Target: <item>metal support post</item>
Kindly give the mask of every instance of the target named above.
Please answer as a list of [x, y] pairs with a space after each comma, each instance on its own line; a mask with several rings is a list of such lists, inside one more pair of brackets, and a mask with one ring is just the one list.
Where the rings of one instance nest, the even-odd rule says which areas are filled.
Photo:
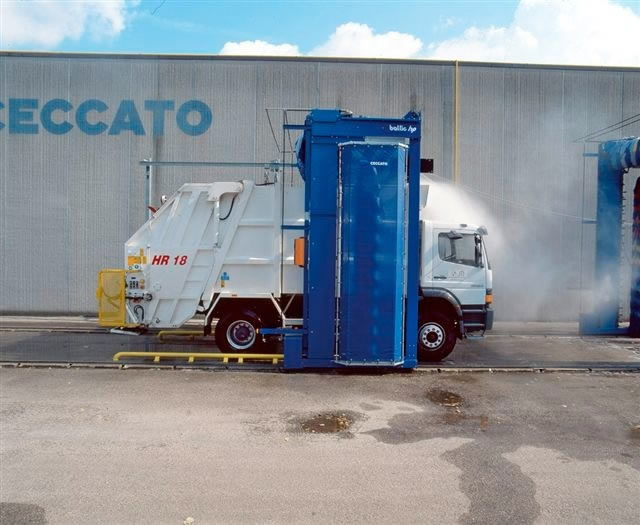
[[[625, 138], [627, 139], [607, 141], [600, 144], [598, 155], [596, 241], [595, 268], [595, 308], [593, 313], [581, 317], [580, 330], [582, 334], [616, 334], [622, 331], [619, 324], [621, 241], [623, 188], [624, 174], [629, 168], [640, 167], [640, 138]], [[632, 303], [632, 318], [634, 315], [634, 308]]]

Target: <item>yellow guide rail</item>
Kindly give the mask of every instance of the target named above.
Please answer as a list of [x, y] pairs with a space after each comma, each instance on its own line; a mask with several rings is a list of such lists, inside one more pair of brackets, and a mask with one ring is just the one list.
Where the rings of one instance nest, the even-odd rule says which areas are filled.
[[283, 360], [283, 354], [239, 354], [219, 353], [181, 352], [125, 351], [114, 354], [113, 360], [118, 362], [122, 358], [132, 357], [153, 358], [154, 363], [160, 362], [161, 358], [168, 359], [187, 359], [188, 363], [192, 363], [197, 359], [216, 360], [220, 360], [225, 363], [235, 360], [239, 363], [244, 363], [245, 360], [260, 361], [269, 361], [274, 365]]

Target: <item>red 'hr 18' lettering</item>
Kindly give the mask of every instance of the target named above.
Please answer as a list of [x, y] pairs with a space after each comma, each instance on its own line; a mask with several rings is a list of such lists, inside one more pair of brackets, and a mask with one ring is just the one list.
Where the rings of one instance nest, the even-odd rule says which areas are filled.
[[[170, 257], [169, 255], [154, 255], [152, 259], [152, 265], [169, 265]], [[173, 265], [178, 265], [182, 266], [187, 264], [188, 259], [188, 255], [178, 255], [173, 257]]]

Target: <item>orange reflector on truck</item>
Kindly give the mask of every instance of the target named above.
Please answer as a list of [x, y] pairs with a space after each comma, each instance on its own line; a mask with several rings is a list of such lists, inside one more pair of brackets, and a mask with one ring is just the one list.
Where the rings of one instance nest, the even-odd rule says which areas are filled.
[[294, 240], [294, 264], [301, 267], [305, 266], [305, 237], [300, 237], [295, 239]]
[[492, 294], [486, 294], [485, 297], [485, 303], [488, 304], [492, 304], [493, 298]]

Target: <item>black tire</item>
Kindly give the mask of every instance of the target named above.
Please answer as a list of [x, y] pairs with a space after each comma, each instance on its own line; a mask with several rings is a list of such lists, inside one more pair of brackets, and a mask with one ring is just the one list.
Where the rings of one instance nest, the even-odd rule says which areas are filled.
[[452, 352], [457, 342], [457, 337], [455, 331], [455, 323], [445, 315], [439, 312], [428, 312], [420, 316], [418, 331], [418, 360], [424, 362], [437, 362], [442, 360]]
[[216, 343], [223, 353], [256, 353], [264, 351], [264, 346], [262, 342], [262, 338], [258, 333], [258, 329], [264, 326], [259, 316], [254, 312], [248, 309], [244, 309], [230, 312], [222, 317], [215, 326], [215, 339]]

